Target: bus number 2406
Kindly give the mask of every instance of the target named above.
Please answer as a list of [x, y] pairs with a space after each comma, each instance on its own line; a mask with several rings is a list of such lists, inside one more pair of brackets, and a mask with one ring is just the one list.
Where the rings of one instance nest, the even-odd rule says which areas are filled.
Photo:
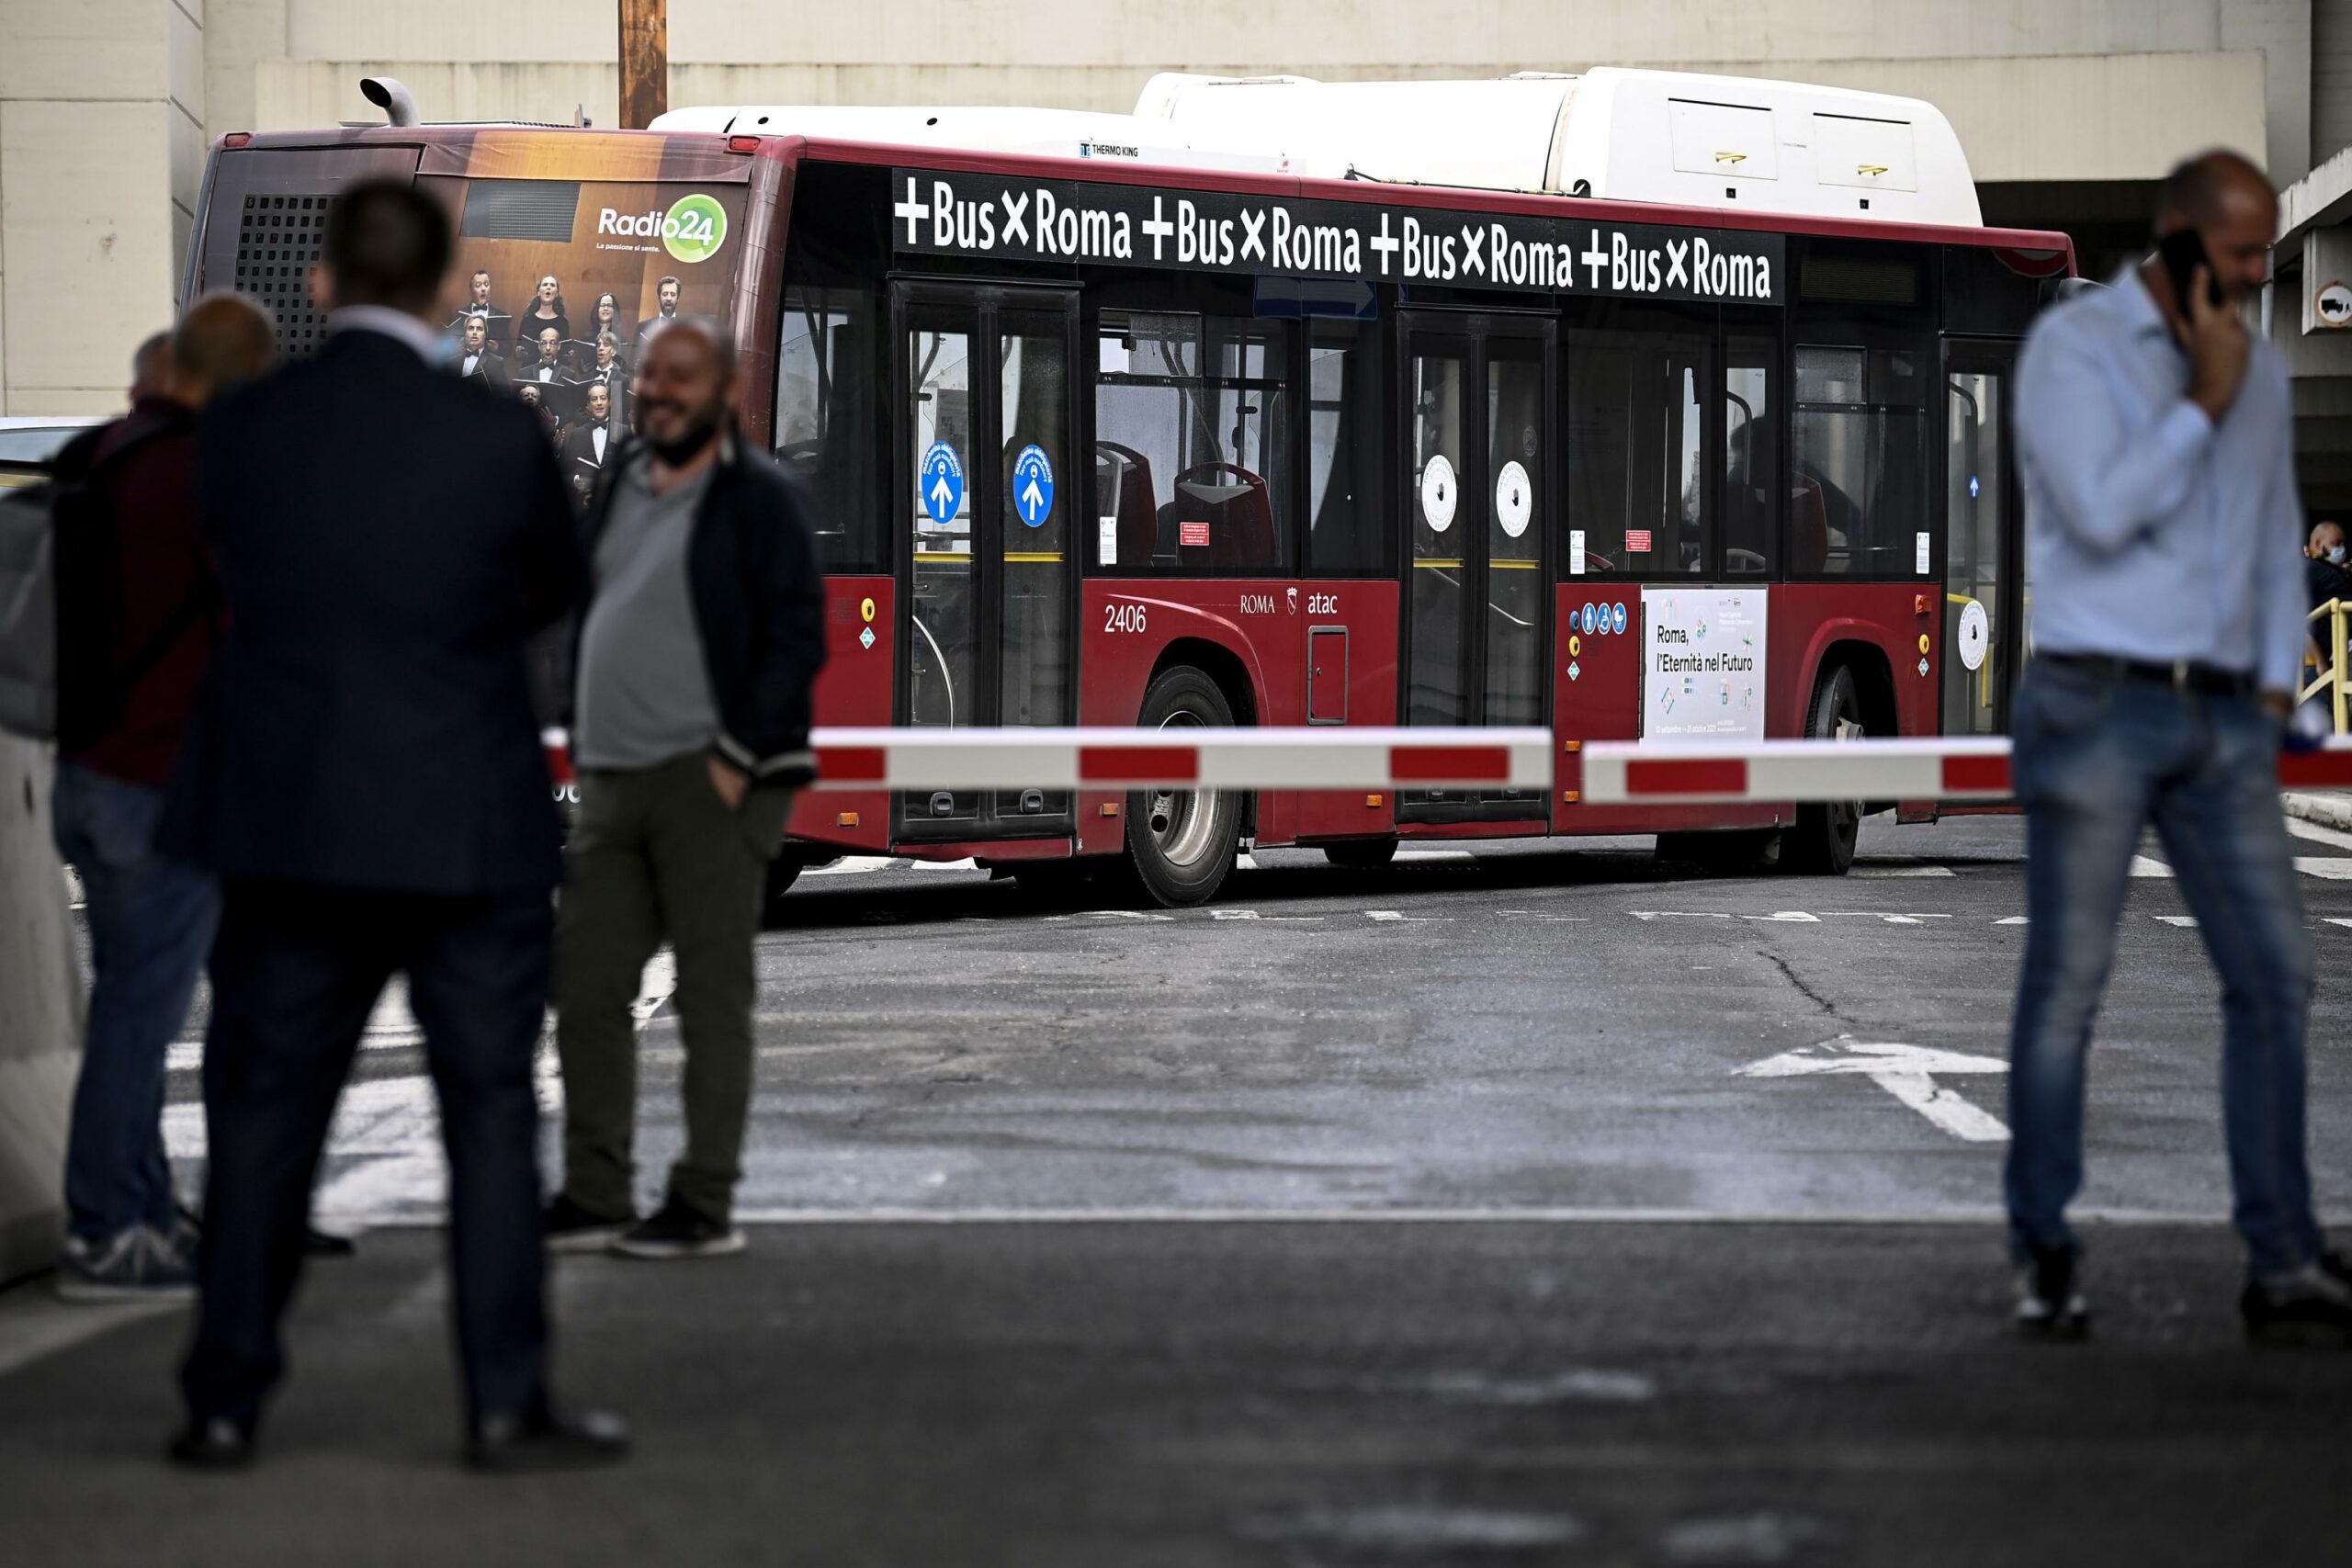
[[1141, 633], [1146, 631], [1146, 606], [1140, 604], [1113, 604], [1105, 606], [1105, 633], [1122, 632]]

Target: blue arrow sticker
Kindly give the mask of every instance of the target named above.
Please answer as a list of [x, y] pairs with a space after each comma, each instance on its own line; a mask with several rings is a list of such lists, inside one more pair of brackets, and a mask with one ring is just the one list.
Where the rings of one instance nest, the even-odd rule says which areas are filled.
[[1040, 446], [1033, 444], [1023, 447], [1016, 458], [1012, 471], [1012, 495], [1015, 511], [1024, 524], [1034, 528], [1041, 525], [1049, 518], [1054, 496], [1054, 476], [1050, 461]]
[[933, 443], [925, 452], [919, 474], [919, 494], [923, 508], [933, 524], [942, 526], [951, 522], [961, 509], [964, 489], [964, 470], [956, 450], [945, 442]]

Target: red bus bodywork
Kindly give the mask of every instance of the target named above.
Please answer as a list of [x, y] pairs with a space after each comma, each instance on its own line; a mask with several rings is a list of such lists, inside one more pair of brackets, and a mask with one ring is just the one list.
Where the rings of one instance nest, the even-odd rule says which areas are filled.
[[[1998, 252], [2018, 273], [2072, 276], [2075, 253], [2064, 234], [1827, 220], [1418, 186], [1403, 186], [764, 135], [750, 136], [427, 126], [231, 138], [213, 152], [186, 271], [187, 297], [232, 282], [214, 209], [235, 200], [234, 160], [306, 154], [316, 170], [525, 178], [725, 180], [743, 190], [744, 245], [735, 267], [731, 317], [746, 371], [745, 423], [755, 439], [770, 431], [792, 189], [801, 169], [815, 164], [893, 167], [1437, 209], [1840, 237]], [[1097, 569], [1078, 584], [1077, 724], [1133, 725], [1151, 676], [1175, 656], [1210, 658], [1238, 688], [1238, 721], [1259, 725], [1399, 723], [1400, 574], [1367, 579], [1119, 577]], [[1573, 681], [1557, 656], [1550, 660], [1545, 716], [1561, 746], [1554, 796], [1541, 820], [1398, 823], [1394, 797], [1384, 794], [1268, 793], [1254, 802], [1253, 841], [1265, 847], [1381, 838], [1430, 839], [1637, 833], [1786, 824], [1793, 807], [1594, 807], [1578, 800], [1580, 743], [1639, 734], [1639, 639], [1584, 637]], [[1831, 660], [1866, 661], [1885, 676], [1894, 734], [1937, 734], [1945, 638], [1940, 580], [1894, 581], [1770, 581], [1765, 730], [1775, 738], [1803, 734], [1818, 675]], [[1125, 829], [1118, 793], [1081, 794], [1069, 835], [952, 841], [896, 840], [887, 794], [811, 793], [803, 795], [789, 827], [813, 862], [844, 852], [1009, 863], [1119, 852]], [[815, 694], [818, 724], [885, 726], [899, 719], [899, 638], [859, 634], [894, 626], [902, 583], [895, 574], [831, 576], [826, 591], [830, 660]], [[1560, 577], [1553, 592], [1552, 645], [1568, 646], [1571, 611], [1597, 593], [1639, 602], [1640, 581]], [[1344, 627], [1345, 670], [1316, 669], [1310, 634]], [[1109, 611], [1120, 603], [1148, 605], [1148, 631], [1109, 629]], [[1931, 818], [1936, 802], [1901, 802], [1904, 820]]]

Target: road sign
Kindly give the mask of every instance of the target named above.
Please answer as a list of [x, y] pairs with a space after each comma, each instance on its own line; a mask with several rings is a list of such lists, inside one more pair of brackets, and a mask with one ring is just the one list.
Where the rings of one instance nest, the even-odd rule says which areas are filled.
[[919, 490], [924, 509], [934, 526], [951, 523], [960, 511], [964, 491], [964, 470], [955, 448], [944, 442], [935, 442], [926, 450], [919, 473]]
[[1049, 518], [1054, 496], [1054, 475], [1050, 461], [1040, 446], [1033, 444], [1023, 447], [1014, 461], [1012, 481], [1015, 510], [1023, 522], [1033, 528], [1040, 526]]

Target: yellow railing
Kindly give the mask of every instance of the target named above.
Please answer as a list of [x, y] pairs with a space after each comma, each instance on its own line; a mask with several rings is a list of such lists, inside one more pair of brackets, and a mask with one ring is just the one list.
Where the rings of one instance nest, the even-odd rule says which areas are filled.
[[2315, 625], [2310, 640], [2324, 652], [2318, 674], [2298, 692], [2299, 704], [2324, 691], [2329, 694], [2332, 709], [2332, 732], [2339, 737], [2347, 734], [2347, 710], [2352, 708], [2352, 664], [2347, 664], [2347, 632], [2352, 629], [2352, 602], [2332, 597], [2311, 611], [2306, 624], [2327, 623], [2324, 638]]

